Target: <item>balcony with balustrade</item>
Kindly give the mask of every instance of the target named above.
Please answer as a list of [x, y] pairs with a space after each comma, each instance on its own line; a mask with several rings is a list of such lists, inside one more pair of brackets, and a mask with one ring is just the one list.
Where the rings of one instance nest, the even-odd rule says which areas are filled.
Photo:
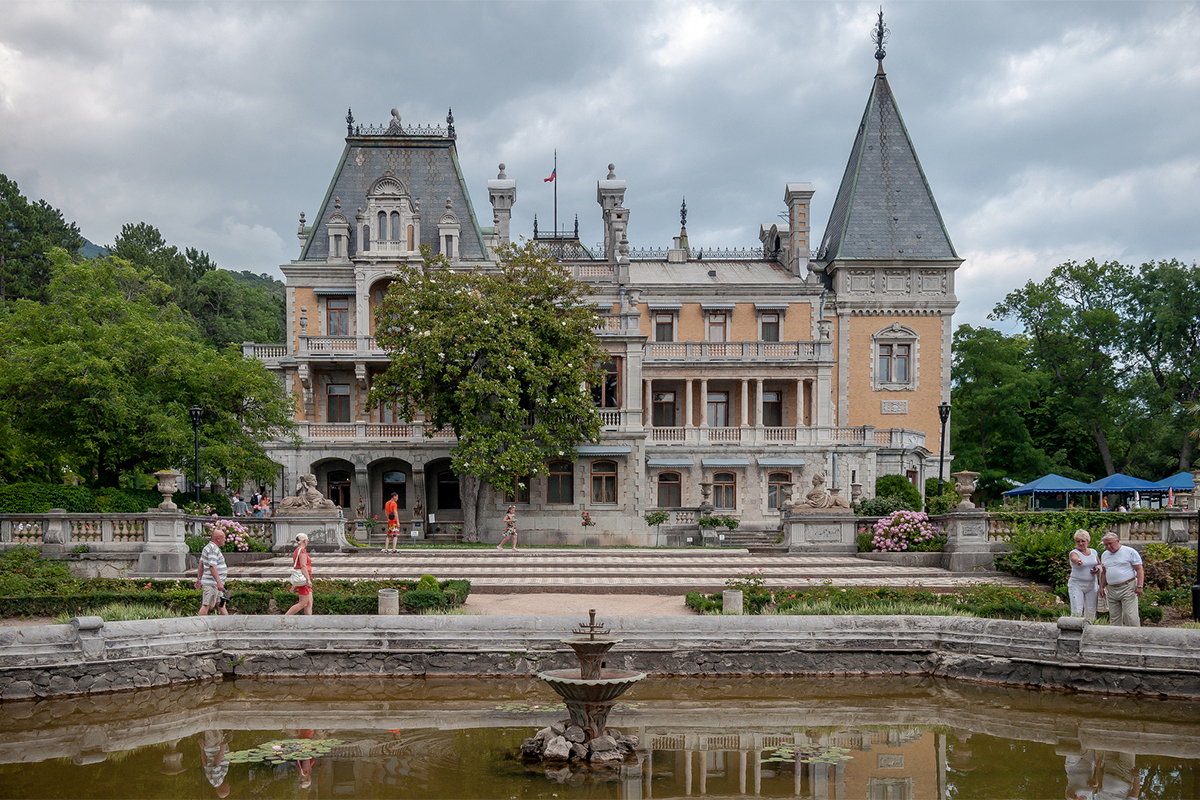
[[925, 433], [907, 429], [877, 429], [872, 426], [807, 426], [785, 427], [749, 426], [740, 427], [672, 426], [650, 428], [648, 444], [659, 445], [701, 446], [710, 444], [750, 446], [790, 446], [809, 447], [839, 444], [866, 445], [889, 448], [906, 449], [925, 446]]
[[763, 341], [743, 341], [739, 342], [647, 342], [644, 347], [643, 363], [650, 364], [669, 362], [704, 362], [723, 361], [756, 363], [768, 361], [783, 362], [807, 362], [832, 361], [832, 343], [827, 341], [795, 341], [785, 342]]

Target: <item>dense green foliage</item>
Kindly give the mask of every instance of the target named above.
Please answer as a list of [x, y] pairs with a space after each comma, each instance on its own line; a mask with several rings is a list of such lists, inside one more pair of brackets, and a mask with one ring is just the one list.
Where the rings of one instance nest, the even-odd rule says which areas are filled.
[[944, 514], [962, 500], [962, 496], [958, 491], [953, 479], [943, 480], [942, 495], [938, 497], [937, 488], [938, 481], [936, 477], [926, 478], [925, 487], [925, 512], [931, 515]]
[[1200, 268], [1173, 260], [1146, 263], [1139, 267], [1093, 261], [1061, 263], [1043, 282], [1030, 281], [995, 306], [992, 319], [1018, 321], [1023, 331], [1010, 337], [991, 329], [960, 326], [954, 338], [952, 438], [956, 469], [980, 471], [978, 498], [994, 503], [1006, 488], [1005, 477], [1025, 482], [1051, 471], [1086, 482], [1118, 471], [1154, 480], [1191, 467], [1195, 459], [1193, 425], [1185, 410], [1200, 401], [1200, 308], [1194, 300], [1200, 290]]
[[167, 297], [193, 320], [205, 341], [218, 349], [247, 342], [282, 342], [284, 337], [284, 309], [281, 283], [268, 277], [244, 273], [237, 274], [217, 268], [206, 252], [187, 247], [183, 252], [167, 242], [155, 227], [143, 222], [136, 224], [125, 224], [109, 251], [138, 269], [147, 269], [170, 288]]
[[908, 505], [902, 497], [895, 495], [880, 497], [863, 498], [853, 505], [853, 510], [856, 515], [862, 517], [883, 517], [897, 510], [908, 510]]
[[237, 481], [275, 474], [260, 442], [292, 431], [293, 402], [277, 379], [260, 364], [232, 352], [219, 352], [200, 341], [189, 318], [167, 298], [171, 289], [146, 270], [114, 257], [75, 263], [59, 249], [51, 254], [52, 274], [46, 303], [17, 300], [0, 319], [0, 477], [56, 483], [66, 471], [96, 486], [117, 487], [123, 475], [152, 472], [173, 464], [191, 464], [193, 432], [188, 410], [193, 404], [202, 408], [201, 437], [202, 472], [209, 476], [225, 475]]
[[38, 301], [45, 300], [50, 276], [50, 261], [47, 254], [56, 247], [74, 255], [83, 246], [84, 240], [75, 224], [66, 222], [59, 211], [43, 201], [29, 202], [20, 192], [15, 182], [0, 173], [0, 303], [22, 298]]
[[391, 359], [388, 369], [374, 379], [370, 404], [394, 403], [397, 417], [411, 419], [421, 410], [434, 426], [453, 428], [458, 440], [450, 454], [463, 493], [464, 533], [468, 541], [476, 540], [480, 482], [497, 487], [510, 486], [514, 480], [545, 471], [548, 460], [574, 458], [576, 443], [597, 440], [601, 421], [588, 386], [600, 386], [604, 353], [593, 331], [597, 322], [594, 307], [587, 303], [588, 287], [565, 274], [563, 269], [531, 242], [521, 246], [504, 246], [498, 252], [501, 262], [497, 270], [452, 271], [443, 256], [431, 254], [424, 247], [425, 261], [420, 267], [401, 266], [376, 316], [377, 341]]
[[[72, 577], [66, 562], [44, 559], [33, 549], [17, 547], [0, 555], [0, 617], [46, 616], [91, 614], [109, 604], [141, 604], [166, 608], [183, 615], [193, 615], [199, 607], [200, 593], [190, 581], [95, 579]], [[418, 588], [418, 581], [332, 581], [314, 580], [314, 614], [376, 614], [378, 609], [378, 590], [399, 589], [403, 609], [415, 614], [433, 608], [455, 607], [465, 602], [470, 592], [470, 581], [450, 580], [437, 582], [435, 588]], [[295, 603], [295, 595], [279, 584], [247, 583], [229, 581], [230, 613], [267, 614], [273, 598], [278, 608], [285, 609]]]
[[[120, 489], [109, 487], [70, 486], [62, 484], [14, 483], [0, 486], [0, 513], [43, 513], [55, 507], [74, 513], [142, 513], [162, 502], [162, 496], [156, 491], [149, 489]], [[229, 498], [219, 493], [201, 493], [201, 501], [212, 505], [217, 513], [227, 515], [231, 514]], [[181, 501], [185, 499], [176, 494], [175, 499]]]
[[903, 502], [901, 509], [916, 511], [922, 510], [922, 501], [920, 493], [916, 486], [903, 475], [892, 474], [878, 477], [875, 486], [875, 498], [898, 497]]
[[1196, 554], [1188, 547], [1155, 542], [1146, 544], [1142, 549], [1145, 584], [1146, 589], [1172, 590], [1190, 587], [1196, 582]]

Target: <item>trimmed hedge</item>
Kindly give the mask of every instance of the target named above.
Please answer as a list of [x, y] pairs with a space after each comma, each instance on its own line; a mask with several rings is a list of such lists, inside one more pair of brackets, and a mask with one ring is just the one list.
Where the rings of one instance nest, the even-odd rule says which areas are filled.
[[[0, 513], [44, 513], [53, 508], [60, 508], [72, 513], [142, 513], [158, 505], [163, 499], [157, 491], [150, 489], [91, 488], [86, 486], [70, 486], [63, 484], [14, 483], [0, 486]], [[211, 505], [224, 517], [232, 514], [230, 499], [221, 493], [201, 493], [201, 502]], [[176, 500], [186, 499], [195, 495], [177, 495]]]

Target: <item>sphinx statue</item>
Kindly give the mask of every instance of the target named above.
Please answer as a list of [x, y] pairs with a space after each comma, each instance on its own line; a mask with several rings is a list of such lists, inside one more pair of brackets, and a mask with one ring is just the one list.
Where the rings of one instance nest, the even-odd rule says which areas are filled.
[[313, 514], [335, 512], [337, 508], [336, 504], [324, 496], [317, 488], [317, 477], [311, 473], [304, 473], [297, 481], [296, 495], [284, 498], [276, 507], [276, 515], [301, 514]]
[[834, 513], [850, 513], [850, 508], [848, 500], [835, 492], [831, 493], [825, 489], [825, 475], [819, 472], [812, 476], [812, 489], [805, 495], [803, 500], [793, 507], [794, 512], [828, 511]]

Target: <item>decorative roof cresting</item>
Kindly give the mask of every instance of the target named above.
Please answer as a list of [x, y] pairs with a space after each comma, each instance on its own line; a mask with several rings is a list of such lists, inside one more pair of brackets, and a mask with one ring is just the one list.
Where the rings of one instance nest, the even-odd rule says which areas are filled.
[[456, 139], [452, 109], [446, 117], [447, 128], [440, 125], [404, 125], [398, 108], [391, 108], [391, 121], [386, 125], [368, 125], [356, 124], [351, 110], [349, 108], [346, 116], [347, 128], [347, 136], [371, 136], [408, 137], [417, 136]]

